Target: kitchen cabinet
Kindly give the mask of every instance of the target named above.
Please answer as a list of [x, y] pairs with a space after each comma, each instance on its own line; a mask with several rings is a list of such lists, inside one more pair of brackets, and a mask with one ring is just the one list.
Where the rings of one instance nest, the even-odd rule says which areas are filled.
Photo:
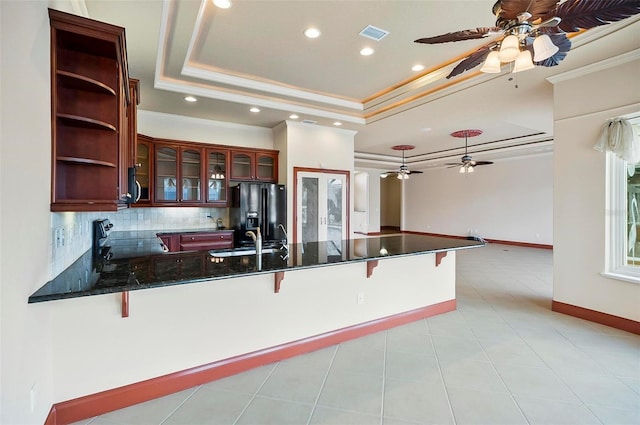
[[52, 168], [51, 211], [115, 211], [127, 201], [127, 170], [124, 158], [128, 157], [126, 146], [127, 139], [126, 110], [130, 97], [125, 34], [124, 28], [49, 9], [51, 50], [51, 82]]
[[138, 79], [129, 78], [129, 88], [130, 102], [126, 109], [126, 115], [127, 133], [126, 146], [128, 150], [128, 160], [126, 166], [129, 167], [136, 167], [137, 145], [137, 107], [140, 101], [139, 91], [140, 89], [140, 83]]
[[228, 249], [233, 248], [233, 231], [223, 232], [216, 232], [188, 233], [180, 235], [180, 250], [183, 251], [199, 250], [220, 249]]
[[140, 196], [138, 202], [133, 205], [140, 206], [147, 206], [151, 203], [152, 197], [152, 189], [153, 163], [152, 159], [154, 154], [154, 145], [151, 138], [143, 135], [137, 135], [136, 146], [137, 146], [135, 156], [136, 178], [140, 186]]
[[170, 252], [215, 249], [230, 249], [234, 247], [233, 240], [233, 230], [228, 231], [210, 231], [179, 233], [172, 233], [158, 234], [158, 236], [163, 242]]
[[231, 150], [231, 180], [253, 180], [269, 182], [277, 182], [278, 178], [278, 153], [271, 151], [249, 150]]
[[229, 186], [231, 181], [253, 181], [276, 182], [278, 174], [278, 151], [246, 148], [238, 149], [228, 146], [155, 138], [137, 133], [137, 148], [135, 160], [137, 179], [141, 186], [141, 199], [134, 205], [139, 207], [156, 206], [197, 206], [228, 207], [230, 202]]
[[228, 149], [214, 148], [208, 148], [206, 151], [206, 173], [207, 187], [205, 191], [207, 204], [214, 204], [217, 206], [228, 206], [228, 201], [229, 153]]
[[170, 253], [171, 252], [175, 252], [180, 250], [179, 247], [179, 237], [180, 235], [176, 233], [171, 233], [173, 234], [159, 234], [158, 236], [162, 241]]
[[178, 145], [161, 145], [155, 144], [155, 176], [154, 199], [155, 203], [165, 204], [176, 203], [187, 204], [203, 204], [202, 191], [203, 149], [198, 147], [185, 147]]

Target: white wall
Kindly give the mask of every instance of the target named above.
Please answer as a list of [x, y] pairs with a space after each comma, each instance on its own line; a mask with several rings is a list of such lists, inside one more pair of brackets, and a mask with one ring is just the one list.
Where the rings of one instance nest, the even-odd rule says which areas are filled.
[[[351, 217], [354, 211], [353, 192], [354, 153], [354, 131], [289, 121], [285, 121], [273, 129], [274, 149], [279, 150], [279, 183], [287, 185], [287, 202], [288, 208], [287, 212], [288, 222], [287, 229], [293, 229], [293, 196], [294, 180], [293, 167], [317, 168], [331, 170], [345, 170], [350, 172], [350, 196], [349, 203]], [[350, 225], [350, 232], [353, 233], [353, 226]]]
[[[54, 399], [52, 355], [52, 336], [51, 313], [54, 305], [45, 305], [38, 308], [27, 304], [27, 297], [48, 280], [50, 272], [50, 215], [49, 211], [51, 148], [49, 55], [49, 27], [46, 2], [1, 1], [0, 6], [0, 39], [2, 91], [0, 113], [0, 217], [1, 379], [0, 424], [42, 423]], [[35, 391], [35, 408], [32, 413], [30, 406], [30, 392], [33, 387]]]
[[368, 203], [365, 214], [363, 228], [363, 233], [375, 233], [380, 231], [381, 201], [381, 188], [379, 175], [381, 170], [377, 169], [373, 169], [358, 167], [354, 171], [368, 174], [367, 189]]
[[498, 160], [492, 165], [478, 166], [472, 174], [459, 174], [458, 169], [450, 168], [427, 170], [422, 174], [413, 176], [405, 182], [404, 230], [460, 236], [475, 235], [490, 239], [541, 244], [553, 244], [553, 163], [551, 153], [517, 159]]
[[236, 124], [161, 113], [149, 111], [138, 110], [138, 133], [153, 137], [235, 146], [269, 149], [274, 149], [272, 130], [267, 128]]
[[640, 321], [640, 284], [606, 278], [600, 275], [605, 266], [605, 247], [606, 212], [605, 204], [606, 182], [606, 155], [593, 149], [604, 121], [613, 117], [640, 112], [640, 81], [638, 77], [640, 61], [636, 60], [610, 68], [581, 75], [569, 75], [554, 84], [555, 122], [554, 128], [555, 138], [554, 173], [555, 179], [554, 202], [554, 300], [565, 303], [633, 320]]

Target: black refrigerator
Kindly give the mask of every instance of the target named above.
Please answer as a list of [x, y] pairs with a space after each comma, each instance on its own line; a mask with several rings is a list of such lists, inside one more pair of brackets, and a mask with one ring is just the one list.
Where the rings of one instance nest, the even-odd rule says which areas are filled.
[[286, 239], [286, 235], [278, 225], [286, 227], [287, 221], [286, 213], [287, 209], [287, 202], [285, 186], [271, 183], [243, 182], [231, 188], [230, 226], [234, 229], [235, 247], [253, 245], [252, 237], [246, 236], [246, 232], [250, 230], [255, 231], [259, 227], [262, 237], [263, 245], [272, 245]]

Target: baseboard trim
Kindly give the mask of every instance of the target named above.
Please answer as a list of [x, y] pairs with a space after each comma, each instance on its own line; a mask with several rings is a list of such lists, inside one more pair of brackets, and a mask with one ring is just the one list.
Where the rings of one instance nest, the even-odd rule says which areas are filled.
[[[530, 243], [526, 242], [510, 241], [494, 239], [483, 238], [486, 242], [500, 244], [515, 246], [544, 249], [553, 249], [553, 245], [545, 244]], [[468, 239], [468, 237], [464, 236], [441, 234], [424, 232], [410, 231], [402, 231], [402, 233], [414, 234], [439, 237], [444, 237], [460, 239]]]
[[628, 319], [589, 309], [553, 300], [552, 303], [552, 311], [568, 315], [608, 326], [628, 332], [640, 335], [640, 322], [635, 321]]
[[245, 371], [250, 369], [337, 344], [346, 341], [436, 315], [456, 310], [456, 299], [446, 301], [321, 334], [271, 347], [173, 373], [74, 399], [54, 404], [44, 425], [65, 425], [164, 396]]

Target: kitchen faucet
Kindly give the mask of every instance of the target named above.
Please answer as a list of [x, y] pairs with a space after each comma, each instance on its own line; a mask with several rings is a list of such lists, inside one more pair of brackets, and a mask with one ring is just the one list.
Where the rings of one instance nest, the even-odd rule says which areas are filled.
[[261, 256], [262, 252], [262, 239], [260, 231], [260, 227], [256, 229], [257, 234], [252, 231], [248, 231], [247, 230], [246, 235], [252, 238], [255, 244], [256, 250], [256, 254], [257, 256]]
[[282, 231], [283, 232], [285, 237], [282, 243], [281, 249], [285, 249], [286, 253], [285, 255], [281, 257], [283, 260], [287, 260], [288, 256], [289, 256], [288, 237], [286, 230], [283, 224], [281, 222], [278, 226]]
[[283, 244], [283, 247], [288, 250], [288, 237], [287, 232], [283, 224], [279, 223], [278, 228], [280, 228], [284, 234], [285, 237], [282, 244]]

